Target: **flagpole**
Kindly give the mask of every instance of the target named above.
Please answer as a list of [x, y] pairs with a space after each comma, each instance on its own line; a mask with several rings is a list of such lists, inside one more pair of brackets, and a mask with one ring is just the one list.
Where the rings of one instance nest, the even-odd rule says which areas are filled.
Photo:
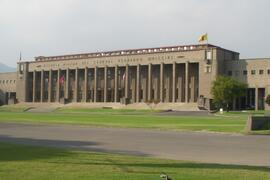
[[20, 55], [19, 60], [21, 63], [22, 58], [22, 54], [20, 50]]

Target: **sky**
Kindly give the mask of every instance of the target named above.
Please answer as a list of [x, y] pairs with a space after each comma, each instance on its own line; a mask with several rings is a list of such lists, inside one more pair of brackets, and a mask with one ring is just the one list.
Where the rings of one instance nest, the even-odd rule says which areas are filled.
[[209, 43], [228, 49], [236, 51], [241, 53], [240, 58], [259, 58], [270, 57], [270, 13], [269, 9], [270, 5], [270, 0], [22, 0], [0, 0], [0, 62], [15, 67], [21, 52], [23, 60], [32, 61], [34, 57], [56, 55], [126, 49], [193, 44], [197, 44], [199, 36], [207, 32], [209, 37]]

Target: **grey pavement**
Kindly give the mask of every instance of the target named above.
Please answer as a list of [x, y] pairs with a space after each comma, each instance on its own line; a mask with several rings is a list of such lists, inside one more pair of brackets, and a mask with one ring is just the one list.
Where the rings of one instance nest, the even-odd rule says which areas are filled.
[[33, 145], [37, 145], [77, 149], [91, 151], [116, 153], [163, 158], [167, 159], [184, 160], [208, 163], [230, 164], [241, 165], [270, 166], [270, 136], [248, 136], [233, 134], [204, 133], [198, 132], [176, 132], [152, 130], [138, 129], [106, 128], [83, 126], [67, 125], [32, 124], [12, 123], [6, 123], [0, 122], [0, 142], [6, 142], [19, 143]]

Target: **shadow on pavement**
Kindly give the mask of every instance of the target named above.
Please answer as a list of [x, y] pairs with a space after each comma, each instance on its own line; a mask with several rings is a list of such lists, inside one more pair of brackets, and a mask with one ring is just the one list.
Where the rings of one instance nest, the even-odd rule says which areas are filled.
[[[147, 157], [151, 155], [149, 155], [134, 151], [128, 151], [106, 150], [100, 148], [92, 147], [100, 145], [99, 143], [95, 142], [71, 141], [47, 140], [42, 140], [26, 138], [19, 138], [7, 136], [0, 136], [0, 142], [5, 142], [0, 144], [0, 162], [17, 161], [46, 160], [57, 157], [58, 158], [63, 158], [67, 157], [72, 158], [77, 158], [78, 154], [70, 149], [63, 149], [66, 148], [72, 148], [81, 150], [85, 150], [93, 152], [97, 152], [117, 154], [123, 154], [141, 156]], [[105, 165], [116, 166], [124, 171], [129, 167], [138, 168], [152, 168], [156, 169], [161, 168], [165, 169], [170, 168], [181, 168], [204, 169], [217, 169], [240, 170], [249, 170], [266, 172], [270, 172], [270, 167], [262, 167], [238, 165], [224, 165], [220, 164], [198, 163], [173, 161], [167, 162], [167, 161], [155, 163], [152, 159], [136, 159], [135, 163], [130, 160], [126, 160], [122, 158], [121, 160], [116, 160], [117, 158], [108, 158], [108, 154], [106, 159], [101, 156], [101, 160], [99, 162], [93, 161], [89, 158], [88, 160], [80, 161], [73, 161], [65, 160], [65, 163], [76, 165], [94, 165], [103, 167]], [[60, 166], [63, 162], [53, 162], [55, 163], [59, 163]], [[40, 146], [51, 146], [49, 147], [38, 147]], [[52, 147], [62, 147], [60, 148], [50, 148]], [[24, 144], [22, 145], [15, 145], [17, 144]], [[91, 157], [90, 153], [89, 157]]]
[[[106, 149], [98, 147], [98, 146], [102, 145], [101, 143], [88, 141], [75, 141], [57, 140], [37, 139], [27, 138], [13, 137], [5, 135], [0, 135], [0, 142], [7, 143], [26, 145], [36, 146], [49, 147], [55, 147], [60, 149], [61, 147], [61, 153], [52, 154], [48, 154], [48, 156], [56, 156], [66, 154], [72, 154], [72, 153], [71, 149], [75, 150], [79, 150], [95, 152], [104, 153], [121, 154], [139, 156], [149, 156], [151, 155], [147, 154], [137, 151], [127, 151], [111, 149]], [[5, 158], [1, 152], [3, 148], [0, 143], [0, 162]], [[22, 154], [22, 158], [27, 161], [27, 157]], [[13, 149], [14, 153], [18, 153], [21, 154], [21, 151], [20, 153], [15, 150], [17, 149]], [[26, 152], [30, 152], [31, 148], [26, 151]], [[23, 158], [25, 157], [26, 159]]]

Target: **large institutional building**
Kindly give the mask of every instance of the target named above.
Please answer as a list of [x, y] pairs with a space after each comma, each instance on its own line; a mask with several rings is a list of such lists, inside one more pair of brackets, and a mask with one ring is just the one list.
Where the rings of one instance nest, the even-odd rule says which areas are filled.
[[209, 109], [211, 105], [211, 101], [212, 97], [210, 91], [213, 82], [218, 75], [224, 75], [231, 76], [249, 85], [245, 97], [235, 100], [231, 107], [235, 109], [247, 109], [245, 108], [263, 109], [268, 108], [264, 101], [265, 97], [270, 93], [270, 59], [239, 59], [239, 53], [208, 44], [202, 44], [198, 45], [191, 45], [153, 48], [137, 49], [92, 53], [55, 56], [40, 56], [35, 58], [35, 61], [18, 61], [17, 72], [0, 74], [0, 103], [4, 104], [11, 103], [33, 102], [34, 103], [68, 103], [72, 102], [83, 103], [117, 103], [128, 104], [152, 102], [158, 103], [183, 104], [194, 104], [200, 108]]

